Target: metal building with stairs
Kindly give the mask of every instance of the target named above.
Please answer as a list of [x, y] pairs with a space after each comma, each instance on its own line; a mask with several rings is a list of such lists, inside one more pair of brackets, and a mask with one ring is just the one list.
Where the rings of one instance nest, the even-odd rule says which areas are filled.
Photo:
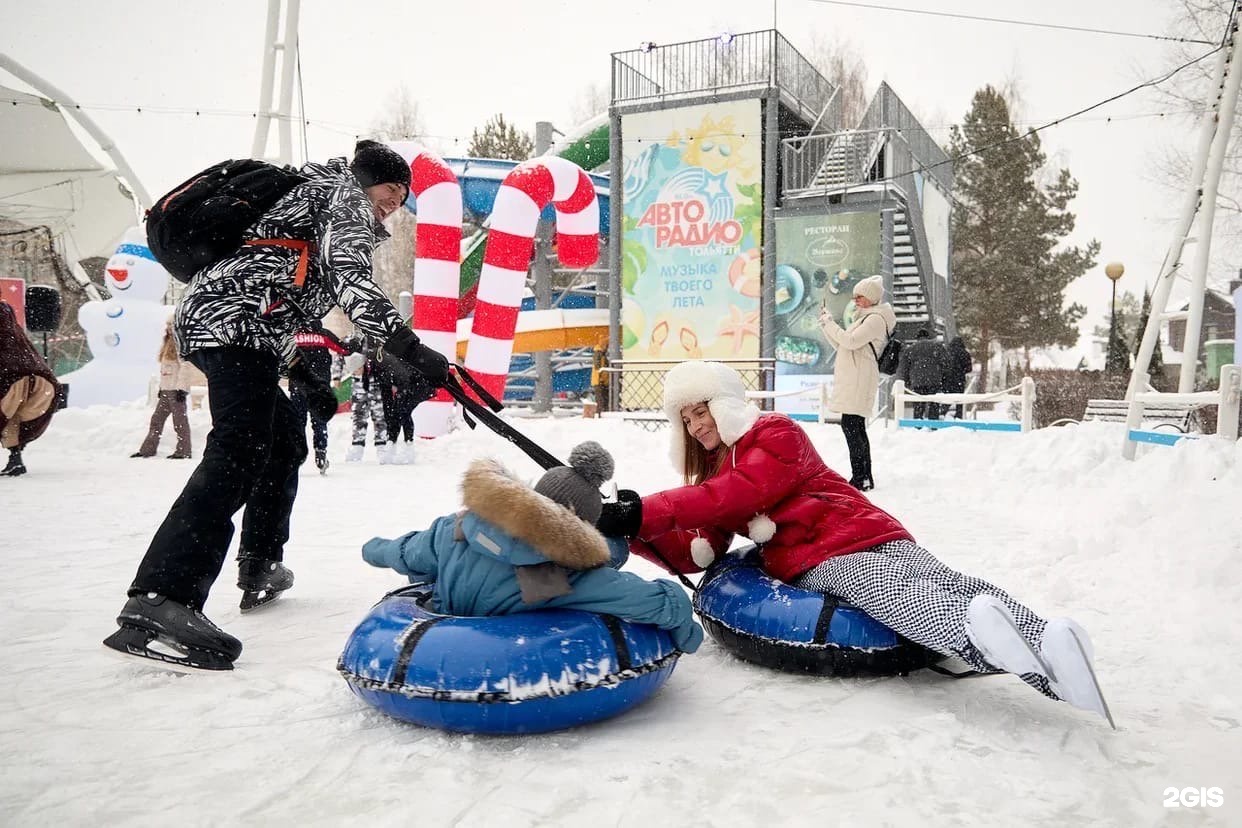
[[[936, 336], [951, 337], [956, 333], [951, 304], [950, 209], [953, 180], [951, 161], [890, 87], [882, 82], [860, 122], [852, 127], [813, 125], [806, 135], [782, 139], [781, 210], [793, 213], [809, 211], [835, 213], [875, 210], [882, 214], [882, 272], [898, 322], [897, 336], [908, 340], [920, 327], [928, 327]], [[930, 218], [924, 208], [930, 200], [937, 204]]]
[[[895, 337], [909, 340], [924, 326], [945, 339], [956, 334], [950, 289], [952, 167], [947, 156], [891, 88], [882, 82], [858, 123], [845, 122], [841, 91], [779, 33], [771, 29], [673, 44], [644, 43], [637, 49], [612, 54], [610, 119], [610, 178], [624, 181], [626, 157], [640, 153], [653, 136], [647, 134], [627, 135], [623, 125], [633, 116], [756, 98], [761, 106], [757, 134], [761, 136], [762, 226], [759, 365], [776, 362], [777, 298], [777, 221], [784, 216], [824, 216], [826, 225], [836, 213], [874, 213], [879, 216], [879, 269], [898, 321]], [[625, 382], [634, 387], [646, 372], [655, 377], [667, 368], [624, 365], [620, 299], [623, 231], [609, 236], [610, 364], [624, 366]], [[624, 201], [614, 185], [610, 206], [610, 226], [623, 229]], [[762, 366], [746, 378], [756, 388], [773, 390], [774, 371]], [[615, 382], [609, 391], [614, 408], [622, 404]], [[654, 395], [648, 405], [659, 407]], [[631, 399], [629, 408], [643, 405]]]

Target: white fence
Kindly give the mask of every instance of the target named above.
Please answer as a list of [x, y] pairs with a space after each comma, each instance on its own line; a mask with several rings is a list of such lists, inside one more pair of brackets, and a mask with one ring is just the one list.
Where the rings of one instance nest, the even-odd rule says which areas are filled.
[[1177, 404], [1198, 407], [1217, 405], [1217, 435], [1234, 441], [1238, 440], [1239, 401], [1242, 390], [1242, 367], [1234, 364], [1222, 365], [1219, 390], [1187, 393], [1139, 392], [1130, 400], [1123, 446], [1123, 457], [1134, 460], [1139, 442], [1170, 446], [1191, 435], [1144, 430], [1140, 428], [1144, 418], [1144, 407], [1149, 404]]
[[[893, 384], [894, 427], [935, 428], [957, 427], [978, 430], [1030, 432], [1033, 427], [1033, 412], [1035, 400], [1035, 384], [1032, 378], [1025, 376], [1017, 386], [992, 393], [940, 393], [923, 395], [907, 391], [904, 381], [898, 380]], [[917, 419], [906, 417], [906, 404], [925, 402], [940, 404], [965, 404], [987, 402], [1016, 402], [1020, 404], [1020, 422], [965, 420]]]

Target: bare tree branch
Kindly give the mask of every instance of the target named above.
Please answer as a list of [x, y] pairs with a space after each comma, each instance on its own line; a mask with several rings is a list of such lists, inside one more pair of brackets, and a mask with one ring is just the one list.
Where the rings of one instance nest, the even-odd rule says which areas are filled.
[[[1238, 109], [1231, 126], [1230, 151], [1226, 152], [1219, 188], [1216, 237], [1221, 241], [1222, 253], [1235, 254], [1242, 246], [1237, 241], [1242, 224], [1242, 203], [1232, 194], [1242, 191], [1242, 109]], [[1183, 120], [1189, 129], [1197, 129], [1202, 112], [1213, 103], [1208, 96], [1216, 91], [1211, 89], [1212, 60], [1205, 60], [1179, 73], [1156, 89], [1157, 97], [1168, 116]], [[1170, 33], [1179, 36], [1219, 42], [1225, 31], [1232, 3], [1221, 0], [1170, 0]], [[1167, 190], [1173, 199], [1186, 191], [1192, 161], [1183, 150], [1167, 146], [1163, 157], [1153, 159], [1145, 177]], [[1157, 70], [1183, 63], [1201, 54], [1200, 45], [1179, 44], [1169, 49], [1166, 61]]]
[[420, 115], [419, 103], [413, 98], [403, 82], [390, 93], [386, 102], [384, 113], [376, 118], [372, 124], [372, 130], [376, 136], [383, 140], [421, 140], [426, 133], [426, 127]]

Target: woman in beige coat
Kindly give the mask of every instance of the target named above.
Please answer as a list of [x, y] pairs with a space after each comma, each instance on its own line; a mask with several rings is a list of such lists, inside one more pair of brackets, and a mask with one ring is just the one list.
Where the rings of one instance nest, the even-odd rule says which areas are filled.
[[841, 423], [848, 447], [852, 469], [851, 484], [863, 492], [874, 488], [869, 443], [866, 430], [867, 419], [874, 410], [879, 382], [878, 357], [895, 327], [896, 321], [891, 305], [882, 302], [883, 294], [882, 276], [875, 275], [861, 281], [854, 287], [853, 295], [857, 311], [849, 329], [843, 329], [827, 309], [821, 310], [820, 323], [825, 336], [837, 348], [833, 394], [828, 406], [841, 414]]
[[177, 442], [173, 453], [167, 459], [189, 459], [191, 455], [191, 440], [186, 401], [191, 383], [193, 367], [179, 359], [177, 346], [170, 326], [166, 331], [159, 355], [160, 381], [157, 404], [150, 421], [148, 433], [140, 448], [130, 457], [151, 457], [155, 455], [167, 418], [171, 413]]

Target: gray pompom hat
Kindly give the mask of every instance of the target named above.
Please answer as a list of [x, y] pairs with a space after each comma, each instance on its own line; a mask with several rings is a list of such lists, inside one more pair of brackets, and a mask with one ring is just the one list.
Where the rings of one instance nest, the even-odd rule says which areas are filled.
[[536, 492], [566, 507], [583, 520], [593, 525], [597, 522], [602, 511], [602, 498], [599, 487], [612, 477], [615, 467], [613, 456], [597, 442], [587, 441], [576, 446], [570, 453], [568, 466], [560, 466], [547, 471], [533, 488]]

